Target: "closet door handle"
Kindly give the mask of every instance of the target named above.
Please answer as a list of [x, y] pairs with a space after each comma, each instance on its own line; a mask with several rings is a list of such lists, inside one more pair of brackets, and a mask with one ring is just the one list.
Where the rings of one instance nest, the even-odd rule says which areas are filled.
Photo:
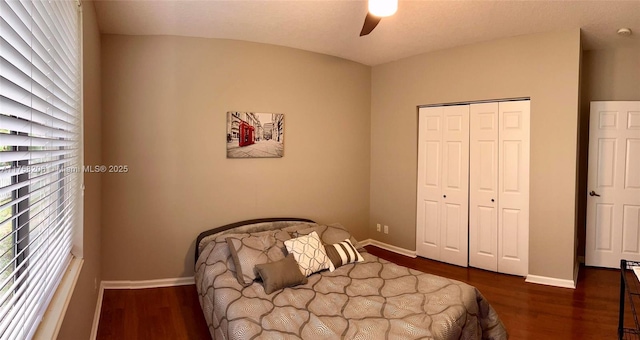
[[596, 193], [596, 192], [592, 190], [592, 191], [589, 192], [590, 197], [591, 196], [595, 196], [600, 197], [600, 195]]
[[495, 202], [495, 198], [494, 200], [492, 197], [491, 202]]
[[443, 198], [446, 198], [446, 195], [443, 195]]

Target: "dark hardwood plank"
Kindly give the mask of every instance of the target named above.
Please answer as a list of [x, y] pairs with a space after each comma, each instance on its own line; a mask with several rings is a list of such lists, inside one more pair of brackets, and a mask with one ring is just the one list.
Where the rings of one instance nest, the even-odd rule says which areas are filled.
[[[527, 283], [520, 277], [495, 273], [473, 268], [463, 268], [421, 258], [411, 258], [368, 245], [366, 250], [372, 254], [410, 268], [466, 282], [476, 287], [490, 302], [508, 329], [511, 339], [615, 339], [617, 334], [619, 279], [618, 271], [609, 269], [581, 267], [578, 286], [575, 290]], [[132, 290], [105, 290], [104, 294], [97, 339], [155, 339], [211, 339], [199, 304], [195, 285], [174, 287]]]
[[152, 339], [157, 340], [168, 339], [183, 339], [187, 340], [200, 339], [210, 339], [210, 335], [199, 303], [195, 285], [159, 288], [128, 290], [104, 290], [103, 301], [97, 335], [97, 339], [112, 340], [123, 340]]

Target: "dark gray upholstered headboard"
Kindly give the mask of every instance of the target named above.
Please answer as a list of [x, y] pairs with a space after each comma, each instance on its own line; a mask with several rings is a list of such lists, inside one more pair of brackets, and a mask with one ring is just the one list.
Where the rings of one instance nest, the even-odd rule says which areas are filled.
[[195, 256], [194, 265], [197, 261], [199, 256], [200, 242], [206, 237], [213, 234], [234, 228], [246, 225], [269, 222], [286, 221], [294, 221], [315, 223], [315, 221], [309, 219], [299, 218], [285, 217], [283, 218], [267, 218], [255, 219], [237, 222], [225, 225], [205, 231], [199, 234], [196, 240], [195, 247]]

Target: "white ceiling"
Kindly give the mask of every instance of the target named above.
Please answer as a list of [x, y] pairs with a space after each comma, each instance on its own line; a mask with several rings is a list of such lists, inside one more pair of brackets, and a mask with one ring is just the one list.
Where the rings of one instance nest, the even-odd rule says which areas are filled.
[[[640, 47], [640, 0], [630, 1], [483, 1], [410, 1], [400, 0], [398, 11], [394, 16], [383, 19], [375, 30], [368, 36], [358, 37], [368, 8], [365, 1], [300, 0], [296, 1], [263, 0], [253, 1], [130, 0], [126, 1], [104, 0], [95, 2], [98, 23], [102, 33], [134, 35], [170, 35], [232, 39], [280, 45], [341, 57], [368, 65], [375, 65], [431, 51], [519, 35], [576, 28], [583, 28], [583, 49], [602, 49], [624, 47]], [[628, 37], [617, 36], [616, 32], [619, 27], [629, 27], [635, 33]]]

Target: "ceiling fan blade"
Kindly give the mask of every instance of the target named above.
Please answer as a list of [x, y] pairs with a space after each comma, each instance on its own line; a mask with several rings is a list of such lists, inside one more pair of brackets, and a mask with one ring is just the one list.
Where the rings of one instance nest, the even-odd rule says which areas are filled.
[[381, 19], [381, 17], [379, 17], [375, 16], [368, 12], [367, 13], [362, 30], [360, 33], [360, 36], [364, 36], [367, 35], [372, 32], [373, 29], [377, 26]]

